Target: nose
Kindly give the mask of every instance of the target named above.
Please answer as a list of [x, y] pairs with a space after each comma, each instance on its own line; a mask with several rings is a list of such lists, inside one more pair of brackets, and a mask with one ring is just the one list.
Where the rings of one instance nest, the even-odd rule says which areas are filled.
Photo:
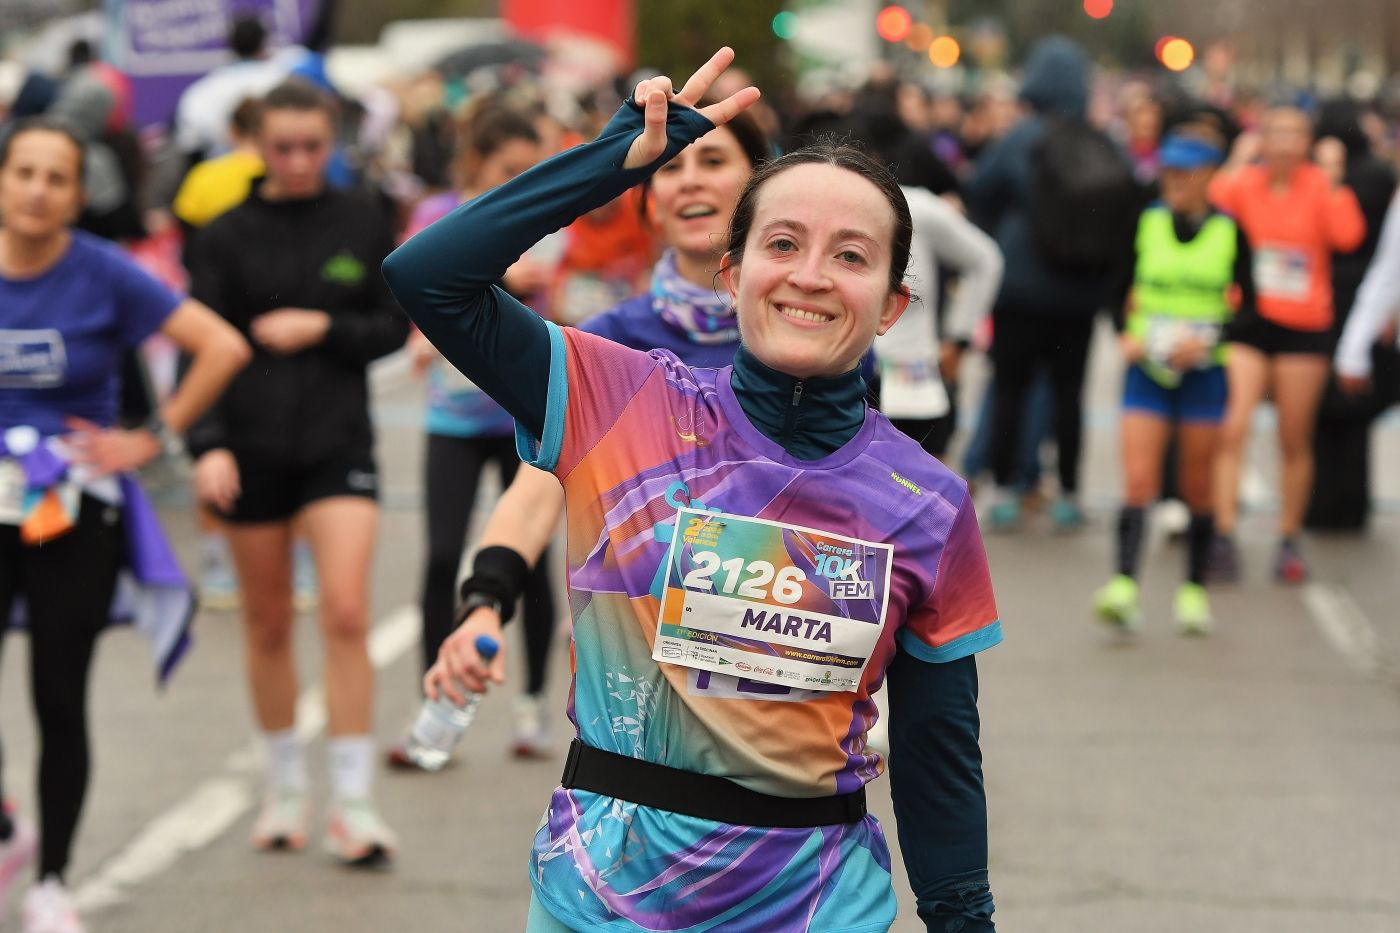
[[698, 169], [693, 160], [687, 160], [680, 166], [680, 181], [682, 189], [689, 189], [698, 186], [700, 179], [700, 174]]
[[788, 280], [790, 284], [804, 292], [817, 292], [829, 289], [832, 283], [826, 272], [824, 258], [818, 251], [808, 251], [795, 263], [789, 269]]

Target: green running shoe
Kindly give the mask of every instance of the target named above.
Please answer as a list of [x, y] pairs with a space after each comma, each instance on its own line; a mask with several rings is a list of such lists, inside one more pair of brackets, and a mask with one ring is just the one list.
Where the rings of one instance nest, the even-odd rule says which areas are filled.
[[1175, 617], [1184, 635], [1202, 635], [1208, 633], [1213, 623], [1213, 618], [1205, 587], [1199, 584], [1187, 582], [1181, 585], [1177, 590], [1174, 603]]
[[1120, 574], [1114, 577], [1096, 593], [1094, 603], [1095, 611], [1103, 621], [1129, 632], [1135, 631], [1141, 626], [1142, 618], [1138, 585], [1132, 577]]

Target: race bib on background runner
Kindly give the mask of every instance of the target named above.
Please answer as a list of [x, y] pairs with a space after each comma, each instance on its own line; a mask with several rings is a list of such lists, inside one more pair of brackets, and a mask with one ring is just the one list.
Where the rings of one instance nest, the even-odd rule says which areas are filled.
[[882, 632], [887, 605], [893, 547], [784, 523], [686, 508], [678, 510], [676, 533], [672, 539], [653, 657], [656, 661], [802, 689], [837, 691], [855, 691]]
[[1310, 276], [1310, 266], [1307, 252], [1298, 248], [1274, 244], [1260, 246], [1253, 254], [1253, 272], [1258, 295], [1297, 301], [1305, 300], [1309, 294]]
[[902, 362], [883, 360], [879, 364], [880, 378], [880, 411], [890, 418], [908, 418], [929, 419], [942, 417], [950, 411], [950, 401], [941, 376], [935, 364], [925, 360]]

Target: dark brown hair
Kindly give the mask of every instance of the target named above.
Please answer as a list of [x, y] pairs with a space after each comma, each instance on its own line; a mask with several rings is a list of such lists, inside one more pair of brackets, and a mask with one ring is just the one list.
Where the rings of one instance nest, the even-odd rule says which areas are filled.
[[230, 119], [230, 123], [234, 131], [241, 136], [247, 137], [256, 135], [260, 127], [263, 108], [263, 103], [255, 98], [250, 97], [242, 100], [234, 110]]
[[727, 251], [731, 265], [741, 265], [748, 233], [755, 218], [758, 192], [765, 183], [788, 169], [805, 164], [824, 164], [849, 171], [871, 182], [885, 198], [893, 213], [893, 229], [889, 274], [889, 291], [905, 293], [904, 276], [910, 257], [913, 226], [908, 204], [895, 178], [884, 165], [856, 147], [840, 142], [819, 141], [762, 164], [756, 169], [740, 195], [730, 222]]
[[334, 121], [334, 108], [329, 98], [317, 87], [300, 78], [290, 78], [270, 90], [261, 101], [261, 112], [263, 116], [274, 111], [282, 110], [301, 111], [321, 111]]
[[540, 135], [528, 114], [504, 104], [495, 98], [485, 97], [479, 99], [460, 116], [457, 123], [458, 135], [457, 144], [458, 152], [456, 172], [459, 187], [468, 187], [473, 169], [513, 140], [521, 140], [537, 145], [542, 143]]
[[42, 115], [21, 118], [0, 132], [0, 170], [7, 163], [14, 140], [24, 134], [32, 132], [46, 132], [59, 134], [71, 142], [77, 151], [77, 186], [82, 189], [86, 166], [86, 145], [76, 129], [69, 123], [59, 118]]

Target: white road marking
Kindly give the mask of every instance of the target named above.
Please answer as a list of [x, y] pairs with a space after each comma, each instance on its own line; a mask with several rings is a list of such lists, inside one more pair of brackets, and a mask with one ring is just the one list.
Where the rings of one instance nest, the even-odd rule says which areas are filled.
[[[256, 799], [255, 781], [262, 755], [255, 739], [228, 756], [224, 772], [199, 784], [190, 794], [151, 821], [120, 851], [78, 886], [74, 897], [81, 912], [89, 913], [118, 904], [131, 896], [132, 889], [166, 871], [184, 855], [204, 847], [216, 840], [253, 807]], [[371, 630], [368, 653], [376, 670], [393, 663], [416, 644], [421, 628], [417, 606], [404, 606], [392, 612]], [[316, 685], [302, 692], [297, 705], [298, 736], [304, 741], [311, 740], [323, 730], [326, 720], [322, 689]]]
[[1379, 638], [1375, 627], [1346, 588], [1334, 584], [1312, 583], [1305, 586], [1303, 593], [1304, 602], [1317, 626], [1331, 646], [1355, 669], [1367, 675], [1378, 674], [1382, 667]]

